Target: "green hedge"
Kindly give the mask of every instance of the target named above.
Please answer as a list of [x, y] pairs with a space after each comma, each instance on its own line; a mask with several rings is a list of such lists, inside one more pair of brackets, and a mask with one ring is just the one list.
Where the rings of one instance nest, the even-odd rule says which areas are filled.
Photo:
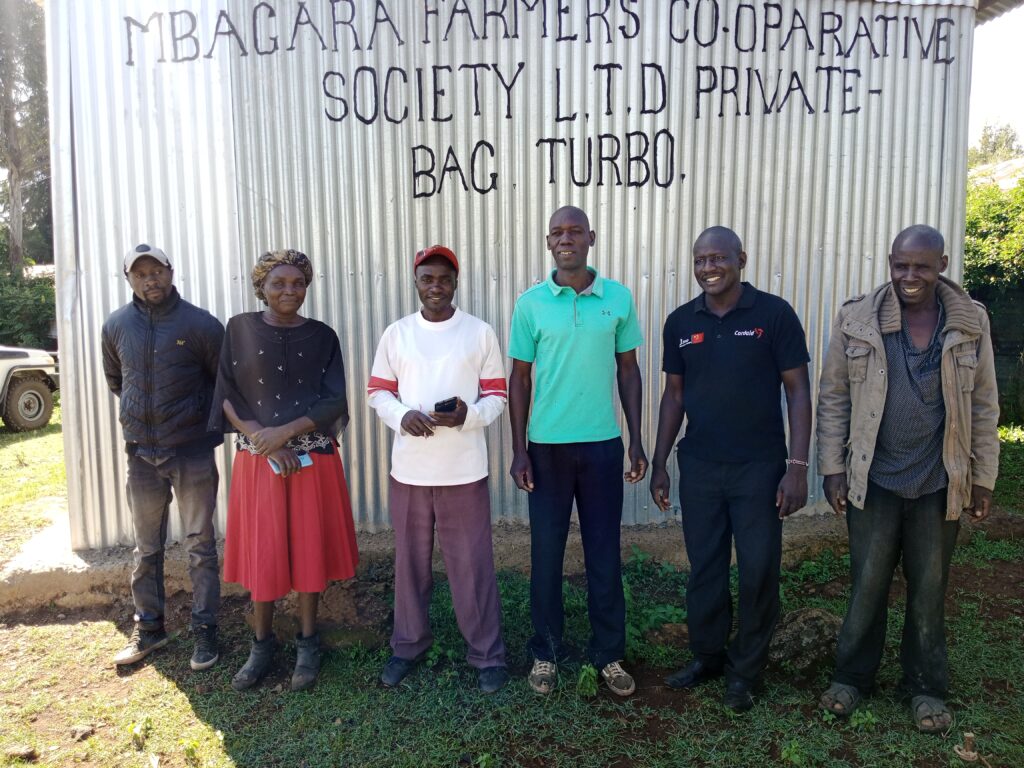
[[1008, 288], [1024, 286], [1024, 178], [1013, 189], [1003, 190], [993, 183], [970, 182], [967, 191], [965, 245], [964, 288], [984, 301]]
[[48, 336], [56, 316], [54, 279], [50, 277], [19, 279], [6, 274], [0, 274], [0, 344], [5, 345], [52, 349], [56, 343]]

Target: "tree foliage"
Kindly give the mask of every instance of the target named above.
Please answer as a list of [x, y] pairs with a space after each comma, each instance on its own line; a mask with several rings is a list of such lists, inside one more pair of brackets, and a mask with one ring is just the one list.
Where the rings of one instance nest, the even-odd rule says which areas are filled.
[[[25, 231], [37, 231], [41, 221], [49, 220], [49, 138], [43, 8], [30, 0], [0, 0], [0, 167], [7, 172], [0, 199], [0, 215], [4, 216], [7, 232], [7, 263], [12, 273], [19, 274], [24, 262]], [[53, 241], [47, 230], [37, 233], [47, 243]]]
[[1005, 191], [995, 184], [973, 182], [969, 183], [967, 193], [964, 280], [964, 287], [973, 293], [983, 295], [1013, 287], [1024, 287], [1024, 178], [1013, 188]]
[[983, 165], [999, 162], [1024, 156], [1024, 150], [1014, 129], [1009, 125], [996, 126], [985, 125], [977, 146], [968, 148], [968, 168], [973, 168]]
[[23, 346], [45, 349], [53, 349], [54, 343], [50, 336], [51, 326], [56, 315], [54, 281], [52, 277], [26, 279], [19, 276], [11, 276], [0, 274], [0, 340], [0, 345]]

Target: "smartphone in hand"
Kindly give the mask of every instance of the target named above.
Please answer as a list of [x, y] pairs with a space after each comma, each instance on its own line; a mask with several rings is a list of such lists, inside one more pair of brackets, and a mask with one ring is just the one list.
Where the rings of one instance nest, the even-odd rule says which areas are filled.
[[[312, 465], [312, 460], [308, 453], [299, 451], [298, 456], [300, 467], [308, 467]], [[281, 473], [281, 469], [277, 462], [273, 458], [268, 458], [267, 460], [273, 472], [279, 476]]]
[[456, 396], [435, 403], [433, 410], [438, 413], [446, 413], [453, 412], [457, 409], [458, 397]]

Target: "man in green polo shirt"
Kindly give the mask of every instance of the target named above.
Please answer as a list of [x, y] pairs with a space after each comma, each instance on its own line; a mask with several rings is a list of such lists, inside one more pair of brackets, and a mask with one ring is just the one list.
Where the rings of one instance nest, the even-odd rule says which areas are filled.
[[[529, 494], [531, 537], [531, 616], [534, 632], [528, 646], [535, 659], [528, 681], [532, 689], [545, 695], [556, 685], [558, 660], [564, 657], [563, 638], [562, 565], [573, 503], [576, 502], [585, 557], [591, 637], [587, 654], [611, 690], [622, 697], [633, 694], [636, 684], [620, 663], [625, 654], [625, 604], [621, 577], [620, 540], [623, 486], [619, 478], [625, 453], [613, 398], [616, 382], [629, 433], [629, 469], [623, 477], [632, 484], [644, 479], [648, 466], [640, 433], [642, 382], [635, 351], [643, 341], [630, 291], [620, 283], [604, 278], [586, 263], [596, 237], [583, 210], [569, 206], [558, 209], [550, 219], [546, 242], [556, 265], [546, 281], [522, 293], [513, 313], [509, 352], [513, 365], [509, 386], [509, 403], [514, 455], [510, 473], [518, 487]], [[530, 378], [535, 364], [535, 392]]]

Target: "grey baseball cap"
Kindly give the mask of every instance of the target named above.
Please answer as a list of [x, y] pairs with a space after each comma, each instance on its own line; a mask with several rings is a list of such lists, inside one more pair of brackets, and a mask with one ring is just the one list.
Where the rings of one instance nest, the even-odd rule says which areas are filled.
[[124, 261], [124, 269], [125, 273], [129, 272], [134, 264], [139, 258], [146, 257], [152, 258], [169, 268], [173, 268], [164, 251], [159, 248], [144, 243], [136, 246], [127, 252]]

